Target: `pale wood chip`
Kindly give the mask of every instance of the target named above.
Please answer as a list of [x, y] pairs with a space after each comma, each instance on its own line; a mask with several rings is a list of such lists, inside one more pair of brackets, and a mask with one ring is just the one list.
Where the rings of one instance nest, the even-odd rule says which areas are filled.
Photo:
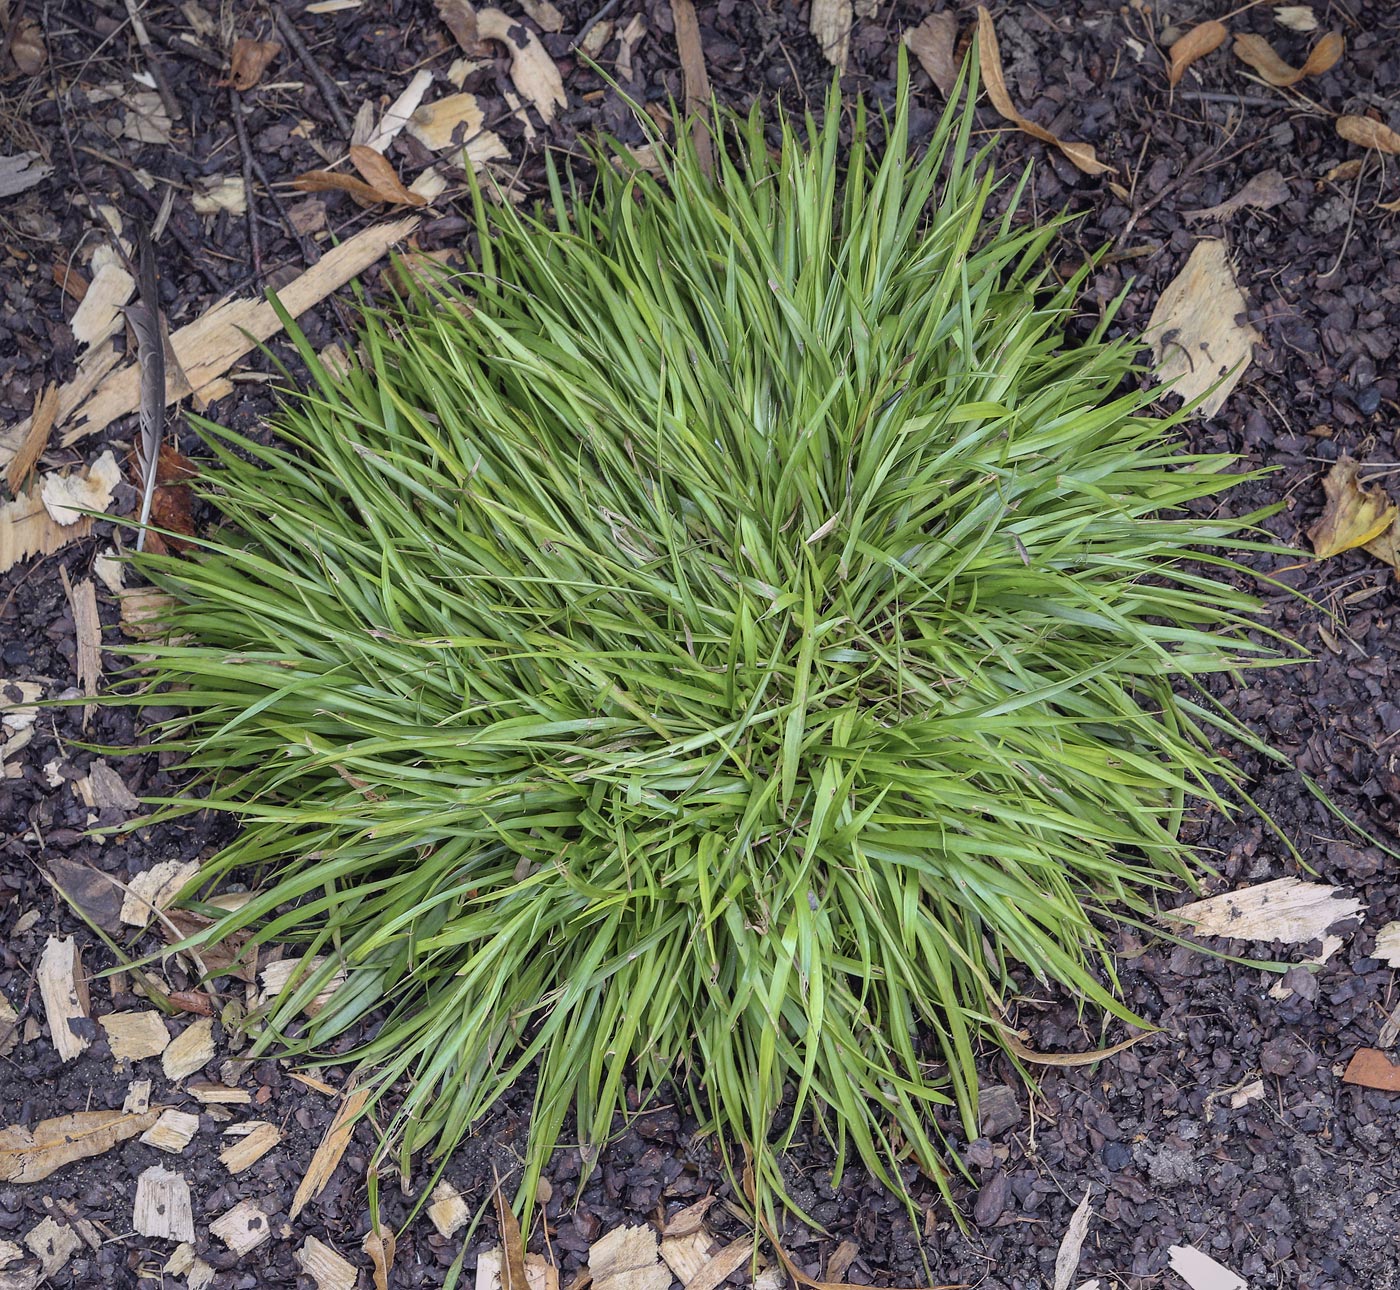
[[24, 1237], [24, 1244], [40, 1261], [44, 1278], [51, 1278], [64, 1268], [83, 1243], [72, 1227], [56, 1222], [52, 1216], [47, 1216]]
[[251, 1103], [252, 1093], [246, 1089], [213, 1082], [201, 1081], [189, 1083], [186, 1087], [186, 1091], [202, 1104], [227, 1104], [234, 1105]]
[[135, 1231], [144, 1236], [192, 1243], [195, 1237], [189, 1188], [183, 1175], [155, 1164], [139, 1175], [134, 1203], [133, 1226]]
[[199, 1128], [199, 1115], [172, 1109], [163, 1111], [154, 1125], [140, 1136], [142, 1142], [171, 1154], [178, 1154], [184, 1151]]
[[355, 1267], [330, 1247], [314, 1237], [308, 1236], [294, 1257], [304, 1274], [311, 1277], [318, 1290], [354, 1290], [358, 1274]]
[[98, 1019], [105, 1032], [113, 1058], [119, 1061], [137, 1061], [161, 1055], [171, 1040], [161, 1015], [153, 1010], [146, 1009], [111, 1013]]
[[268, 1239], [270, 1235], [268, 1216], [260, 1207], [248, 1200], [243, 1200], [217, 1220], [210, 1224], [209, 1231], [226, 1245], [232, 1252], [241, 1257]]
[[64, 1063], [77, 1058], [92, 1041], [70, 1028], [70, 1021], [84, 1022], [90, 1017], [91, 1008], [81, 957], [74, 938], [51, 937], [47, 940], [37, 973], [52, 1043]]
[[308, 1202], [322, 1191], [332, 1176], [349, 1143], [358, 1117], [368, 1100], [370, 1091], [367, 1087], [350, 1092], [342, 1102], [315, 1153], [296, 1191], [288, 1216], [294, 1220]]
[[669, 1290], [672, 1278], [671, 1271], [661, 1260], [657, 1234], [654, 1229], [643, 1225], [624, 1225], [606, 1234], [590, 1246], [588, 1264], [595, 1290]]
[[219, 1156], [220, 1162], [233, 1174], [241, 1173], [277, 1146], [281, 1140], [281, 1134], [276, 1125], [266, 1122], [258, 1122], [248, 1127], [248, 1131], [237, 1141], [223, 1150]]
[[119, 916], [122, 923], [142, 927], [149, 923], [155, 912], [169, 907], [180, 891], [200, 871], [197, 862], [172, 860], [159, 863], [135, 875], [127, 885], [127, 891]]
[[97, 759], [90, 765], [87, 775], [75, 782], [75, 787], [85, 804], [97, 810], [114, 809], [130, 812], [140, 809], [141, 803], [130, 791], [118, 773], [104, 759]]
[[437, 1185], [432, 1194], [432, 1202], [427, 1209], [428, 1217], [443, 1238], [450, 1238], [470, 1221], [471, 1213], [456, 1188], [444, 1180]]
[[132, 1081], [129, 1085], [123, 1107], [124, 1112], [134, 1115], [142, 1115], [148, 1111], [152, 1084], [151, 1079], [139, 1079]]
[[[526, 1287], [530, 1290], [559, 1290], [558, 1270], [539, 1254], [527, 1253], [524, 1259]], [[502, 1272], [503, 1258], [500, 1247], [494, 1247], [478, 1255], [475, 1290], [503, 1290]]]
[[206, 1017], [197, 1019], [175, 1038], [166, 1049], [162, 1057], [163, 1068], [167, 1079], [173, 1082], [181, 1080], [203, 1068], [216, 1055], [213, 1037], [213, 1019]]

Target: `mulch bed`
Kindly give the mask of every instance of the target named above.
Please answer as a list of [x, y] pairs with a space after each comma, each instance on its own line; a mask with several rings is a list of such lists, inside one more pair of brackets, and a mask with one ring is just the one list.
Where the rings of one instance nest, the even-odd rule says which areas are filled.
[[[1296, 666], [1213, 680], [1211, 690], [1285, 755], [1286, 766], [1234, 748], [1258, 800], [1317, 873], [1363, 901], [1365, 918], [1319, 971], [1290, 973], [1288, 998], [1269, 993], [1276, 977], [1143, 934], [1121, 934], [1127, 1000], [1160, 1031], [1094, 1067], [1048, 1068], [1030, 1101], [1005, 1061], [988, 1059], [987, 1082], [1015, 1087], [977, 1142], [955, 1142], [972, 1178], [957, 1185], [969, 1225], [962, 1231], [925, 1183], [926, 1219], [916, 1231], [900, 1204], [855, 1168], [834, 1187], [821, 1143], [805, 1142], [791, 1156], [793, 1195], [826, 1230], [789, 1223], [783, 1242], [798, 1265], [818, 1276], [842, 1240], [859, 1247], [846, 1278], [878, 1285], [921, 1284], [924, 1256], [938, 1281], [986, 1288], [1050, 1286], [1059, 1239], [1086, 1188], [1095, 1211], [1075, 1286], [1181, 1286], [1167, 1268], [1169, 1246], [1192, 1243], [1261, 1289], [1380, 1290], [1400, 1284], [1400, 1095], [1343, 1084], [1340, 1074], [1354, 1051], [1371, 1046], [1397, 999], [1395, 972], [1373, 954], [1375, 932], [1400, 914], [1393, 859], [1342, 827], [1296, 773], [1311, 775], [1340, 810], [1375, 837], [1394, 841], [1400, 810], [1400, 700], [1396, 689], [1395, 574], [1357, 551], [1323, 562], [1250, 555], [1270, 625], [1311, 651]], [[1060, 249], [1065, 265], [1112, 243], [1085, 296], [1086, 318], [1132, 283], [1117, 325], [1138, 330], [1202, 233], [1225, 237], [1260, 338], [1252, 365], [1219, 414], [1186, 427], [1192, 449], [1240, 453], [1246, 468], [1269, 468], [1226, 499], [1233, 512], [1280, 504], [1263, 527], [1294, 547], [1322, 509], [1321, 475], [1344, 452], [1377, 467], [1397, 462], [1400, 221], [1375, 207], [1398, 196], [1393, 166], [1328, 181], [1329, 170], [1360, 152], [1336, 136], [1334, 114], [1369, 114], [1400, 128], [1400, 20], [1385, 0], [1314, 5], [1319, 22], [1346, 35], [1347, 52], [1334, 69], [1286, 94], [1249, 78], [1227, 48], [1201, 61], [1169, 95], [1161, 51], [1177, 33], [1229, 6], [1066, 1], [996, 14], [1008, 89], [1026, 114], [1094, 147], [1118, 175], [1091, 179], [1046, 145], [1008, 130], [998, 154], [1005, 175], [1034, 158], [1030, 206], [1079, 213]], [[94, 205], [115, 208], [129, 233], [175, 194], [159, 253], [162, 301], [173, 331], [225, 295], [286, 283], [331, 245], [384, 216], [340, 194], [294, 193], [286, 182], [345, 153], [335, 115], [388, 104], [422, 67], [444, 80], [461, 51], [429, 0], [382, 0], [285, 12], [335, 91], [335, 112], [290, 49], [240, 96], [247, 144], [240, 142], [223, 76], [232, 37], [284, 40], [262, 6], [179, 5], [155, 0], [142, 14], [179, 115], [164, 142], [134, 139], [106, 86], [133, 93], [147, 61], [118, 0], [10, 0], [0, 105], [9, 154], [32, 149], [53, 169], [43, 184], [0, 202], [0, 401], [7, 426], [28, 414], [45, 384], [70, 378], [79, 356], [62, 269], [82, 270], [100, 231]], [[102, 1240], [79, 1248], [51, 1284], [118, 1287], [184, 1284], [160, 1273], [173, 1244], [131, 1234], [135, 1178], [153, 1164], [179, 1169], [191, 1186], [198, 1249], [221, 1288], [297, 1285], [296, 1249], [312, 1234], [371, 1273], [359, 1247], [371, 1221], [364, 1179], [375, 1137], [362, 1125], [328, 1187], [290, 1222], [291, 1197], [337, 1106], [272, 1059], [240, 1064], [241, 1042], [216, 1022], [218, 1052], [207, 1073], [251, 1091], [252, 1107], [201, 1108], [152, 1061], [117, 1069], [95, 1024], [86, 1051], [65, 1065], [47, 1037], [34, 972], [48, 937], [76, 935], [89, 974], [112, 965], [99, 940], [54, 896], [43, 875], [59, 861], [89, 865], [122, 881], [158, 862], [208, 856], [229, 826], [208, 814], [105, 837], [88, 827], [123, 823], [130, 810], [88, 807], [74, 788], [98, 755], [80, 743], [150, 746], [138, 756], [104, 758], [137, 797], [179, 794], [180, 765], [123, 709], [45, 711], [0, 789], [0, 988], [30, 1036], [0, 1058], [0, 1125], [122, 1105], [133, 1075], [154, 1080], [153, 1101], [201, 1113], [200, 1131], [177, 1158], [135, 1140], [27, 1186], [0, 1184], [0, 1241], [20, 1241], [42, 1218], [95, 1224]], [[713, 1149], [665, 1106], [620, 1128], [581, 1192], [579, 1152], [563, 1149], [550, 1167], [547, 1234], [536, 1227], [530, 1248], [551, 1251], [566, 1285], [599, 1234], [728, 1189]], [[494, 170], [529, 198], [543, 191], [545, 147], [571, 151], [600, 129], [641, 140], [617, 91], [571, 48], [600, 5], [557, 0], [562, 26], [540, 37], [562, 72], [568, 103], [549, 125], [515, 116], [507, 59], [488, 55], [465, 79], [510, 154]], [[831, 78], [802, 3], [723, 0], [697, 5], [705, 65], [721, 101], [819, 108]], [[77, 683], [76, 631], [65, 582], [87, 577], [114, 530], [100, 521], [88, 537], [0, 574], [0, 678], [61, 692]], [[603, 19], [616, 33], [597, 56], [610, 71], [627, 22], [644, 17], [625, 93], [656, 108], [684, 94], [669, 0], [612, 0]], [[1285, 846], [1253, 813], [1192, 815], [1187, 826], [1231, 888], [1301, 872]], [[532, 1090], [522, 1085], [459, 1151], [446, 1174], [474, 1210], [518, 1166]], [[842, 93], [890, 101], [900, 32], [923, 21], [927, 5], [881, 2], [856, 19]], [[1038, 1050], [1085, 1050], [1118, 1038], [1080, 1023], [1073, 1001], [1035, 992], [1018, 1011]], [[419, 1218], [399, 1240], [391, 1285], [439, 1287], [462, 1246]], [[189, 196], [209, 175], [241, 176], [246, 152], [277, 192], [254, 180], [255, 215], [194, 213]], [[280, 1147], [236, 1178], [218, 1162], [225, 1126], [252, 1113], [281, 1127]], [[244, 1198], [268, 1213], [273, 1237], [240, 1260], [208, 1233], [208, 1224]], [[471, 232], [458, 184], [424, 210], [417, 249], [451, 251]], [[1211, 222], [1187, 220], [1271, 168], [1285, 177], [1287, 201]], [[265, 381], [240, 379], [209, 415], [255, 434], [273, 401]], [[107, 446], [125, 463], [136, 428], [128, 416], [95, 437], [50, 452], [46, 466], [89, 464]], [[1232, 18], [1232, 29], [1266, 34], [1298, 66], [1315, 38], [1280, 27], [1266, 4]], [[92, 981], [94, 1014], [143, 1005], [128, 978]], [[301, 319], [317, 348], [344, 336], [333, 300]], [[927, 136], [943, 100], [919, 70], [914, 136]], [[380, 1185], [386, 1221], [401, 1219], [416, 1200], [386, 1171]], [[387, 154], [405, 177], [431, 159], [405, 136]], [[117, 600], [97, 584], [105, 642], [121, 643]], [[470, 1239], [463, 1276], [497, 1235], [490, 1214]], [[48, 61], [27, 75], [14, 62], [37, 38]], [[740, 1221], [717, 1206], [710, 1215], [719, 1237], [740, 1235]], [[162, 970], [171, 989], [198, 985], [174, 962]], [[1230, 1094], [1259, 1078], [1265, 1094], [1234, 1106]], [[113, 506], [134, 506], [135, 490], [122, 485]], [[967, 32], [975, 6], [952, 7]], [[267, 372], [256, 354], [236, 371]]]

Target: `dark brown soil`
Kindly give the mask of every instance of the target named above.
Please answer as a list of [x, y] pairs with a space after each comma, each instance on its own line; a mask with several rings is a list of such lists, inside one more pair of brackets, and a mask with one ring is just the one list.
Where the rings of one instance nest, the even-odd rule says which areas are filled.
[[[959, 1186], [965, 1232], [917, 1179], [928, 1213], [915, 1232], [900, 1205], [856, 1169], [833, 1188], [823, 1148], [807, 1143], [791, 1159], [794, 1195], [828, 1230], [789, 1226], [783, 1240], [797, 1262], [817, 1275], [842, 1238], [860, 1246], [850, 1278], [884, 1286], [922, 1283], [921, 1250], [937, 1281], [1008, 1290], [1051, 1285], [1057, 1244], [1086, 1188], [1095, 1212], [1075, 1286], [1172, 1287], [1168, 1247], [1194, 1243], [1261, 1289], [1382, 1290], [1400, 1285], [1400, 1096], [1343, 1085], [1339, 1073], [1400, 1000], [1394, 971], [1372, 955], [1376, 930], [1400, 916], [1395, 858], [1348, 830], [1303, 783], [1311, 775], [1340, 812], [1390, 844], [1400, 817], [1400, 699], [1396, 691], [1395, 575], [1358, 551], [1328, 561], [1257, 558], [1268, 623], [1312, 652], [1296, 666], [1213, 683], [1211, 690], [1281, 752], [1282, 764], [1236, 747], [1256, 799], [1318, 875], [1362, 900], [1365, 920], [1318, 972], [1292, 971], [1286, 1000], [1269, 993], [1278, 978], [1143, 934], [1122, 934], [1122, 979], [1129, 1001], [1161, 1031], [1091, 1068], [1049, 1068], [1030, 1100], [1004, 1062], [989, 1060], [986, 1079], [1018, 1090], [983, 1140], [956, 1143], [973, 1181]], [[1334, 113], [1368, 113], [1400, 129], [1400, 10], [1386, 0], [1317, 3], [1316, 16], [1348, 39], [1342, 62], [1293, 97], [1254, 82], [1223, 48], [1168, 94], [1159, 45], [1228, 5], [1066, 0], [996, 14], [1009, 90], [1028, 115], [1097, 148], [1128, 197], [1024, 135], [1005, 134], [999, 160], [1008, 174], [1033, 157], [1032, 208], [1080, 212], [1060, 252], [1067, 266], [1108, 242], [1114, 252], [1088, 285], [1086, 316], [1132, 282], [1118, 327], [1139, 330], [1201, 233], [1225, 236], [1262, 339], [1246, 377], [1216, 418], [1190, 424], [1192, 447], [1240, 453], [1245, 467], [1273, 470], [1228, 497], [1234, 512], [1282, 502], [1267, 530], [1297, 547], [1322, 506], [1321, 476], [1341, 452], [1394, 470], [1399, 447], [1400, 221], [1375, 206], [1397, 196], [1393, 164], [1341, 182], [1323, 176], [1360, 151], [1336, 137]], [[98, 235], [90, 202], [115, 206], [130, 227], [151, 219], [169, 185], [177, 195], [160, 249], [162, 297], [173, 329], [200, 315], [219, 295], [286, 281], [329, 244], [296, 239], [258, 183], [259, 273], [242, 216], [194, 214], [189, 186], [206, 175], [242, 173], [218, 33], [203, 37], [204, 61], [165, 46], [191, 30], [181, 5], [155, 0], [143, 12], [181, 116], [167, 145], [121, 137], [119, 105], [98, 101], [96, 87], [131, 81], [146, 65], [118, 0], [9, 0], [10, 19], [37, 21], [50, 64], [28, 77], [6, 62], [0, 90], [7, 153], [35, 149], [54, 169], [41, 186], [0, 201], [0, 418], [17, 422], [44, 384], [73, 374], [72, 306], [53, 276]], [[293, 1191], [335, 1108], [273, 1061], [225, 1070], [239, 1043], [216, 1027], [221, 1048], [208, 1073], [236, 1078], [286, 1133], [281, 1147], [236, 1179], [217, 1162], [222, 1124], [207, 1109], [192, 1145], [176, 1160], [136, 1141], [30, 1186], [0, 1186], [0, 1240], [19, 1240], [44, 1216], [97, 1223], [103, 1243], [81, 1249], [53, 1284], [120, 1287], [183, 1284], [159, 1273], [173, 1246], [131, 1234], [134, 1179], [156, 1162], [179, 1168], [191, 1183], [199, 1248], [223, 1288], [296, 1285], [294, 1251], [310, 1233], [355, 1258], [370, 1219], [364, 1179], [374, 1135], [362, 1126], [331, 1186], [293, 1223], [285, 1220]], [[80, 709], [45, 710], [14, 778], [0, 778], [0, 990], [24, 1019], [44, 1020], [32, 973], [49, 934], [77, 934], [90, 973], [112, 964], [101, 944], [53, 895], [42, 874], [60, 860], [88, 864], [123, 881], [160, 860], [207, 856], [228, 827], [208, 814], [108, 837], [88, 829], [124, 821], [121, 809], [94, 818], [72, 787], [95, 757], [79, 743], [152, 744], [124, 709], [99, 710], [84, 737]], [[567, 1282], [598, 1234], [727, 1187], [712, 1150], [674, 1109], [660, 1108], [623, 1127], [580, 1195], [578, 1152], [562, 1150], [552, 1165], [547, 1240]], [[367, 0], [325, 15], [287, 9], [352, 116], [362, 102], [388, 103], [421, 66], [443, 75], [458, 53], [429, 0]], [[708, 71], [720, 99], [746, 108], [756, 94], [798, 108], [821, 104], [830, 73], [808, 31], [805, 2], [722, 0], [698, 5]], [[43, 682], [55, 694], [75, 684], [74, 624], [59, 572], [87, 576], [112, 527], [99, 523], [91, 537], [0, 575], [0, 679]], [[536, 193], [546, 144], [566, 149], [600, 129], [636, 134], [618, 94], [570, 50], [595, 5], [558, 0], [564, 28], [542, 39], [563, 70], [570, 105], [531, 141], [508, 109], [506, 62], [489, 60], [467, 79], [511, 151], [503, 172]], [[300, 63], [285, 51], [259, 87], [242, 95], [251, 154], [275, 186], [342, 153], [344, 140]], [[43, 1031], [0, 1060], [0, 1125], [122, 1103], [132, 1072], [114, 1069], [103, 1037], [65, 1067]], [[1251, 811], [1193, 816], [1192, 835], [1233, 887], [1301, 871], [1286, 847]], [[460, 1151], [447, 1172], [474, 1209], [517, 1164], [531, 1100], [523, 1086]], [[927, 5], [883, 1], [856, 23], [843, 93], [890, 100], [900, 31], [922, 20]], [[614, 0], [609, 19], [646, 18], [626, 92], [652, 105], [683, 94], [667, 0]], [[1080, 1023], [1072, 1000], [1025, 999], [1019, 1015], [1040, 1050], [1084, 1050], [1117, 1038]], [[438, 1287], [459, 1251], [420, 1218], [400, 1238], [392, 1285]], [[207, 1234], [208, 1223], [245, 1196], [271, 1214], [274, 1239], [239, 1261]], [[1289, 200], [1266, 213], [1245, 209], [1223, 224], [1186, 221], [1270, 168], [1285, 176]], [[135, 795], [179, 794], [179, 763], [156, 749], [109, 761]], [[210, 414], [238, 428], [255, 429], [272, 404], [265, 384], [242, 382]], [[446, 200], [429, 209], [419, 248], [453, 248], [467, 235], [469, 212]], [[1232, 18], [1232, 29], [1267, 34], [1296, 66], [1313, 38], [1284, 30], [1266, 5]], [[123, 461], [135, 427], [130, 417], [47, 460], [76, 465], [111, 445]], [[321, 197], [327, 229], [342, 238], [380, 217], [338, 194]], [[277, 38], [262, 6], [231, 5], [224, 35]], [[330, 302], [302, 320], [318, 347], [344, 334]], [[926, 135], [942, 100], [920, 71], [915, 132]], [[404, 1216], [414, 1201], [387, 1172], [381, 1181], [386, 1219]], [[150, 1061], [154, 1100], [198, 1110]], [[94, 980], [95, 1013], [140, 1003]], [[389, 154], [412, 175], [427, 158], [404, 139]], [[98, 588], [107, 640], [120, 642], [114, 598]], [[464, 1277], [495, 1233], [489, 1217], [471, 1239]], [[1266, 1094], [1234, 1109], [1228, 1092], [1258, 1077]], [[172, 962], [165, 975], [175, 989], [195, 984]], [[715, 1209], [721, 1233], [741, 1229]], [[282, 207], [305, 198], [278, 187]], [[976, 13], [955, 5], [964, 32]]]

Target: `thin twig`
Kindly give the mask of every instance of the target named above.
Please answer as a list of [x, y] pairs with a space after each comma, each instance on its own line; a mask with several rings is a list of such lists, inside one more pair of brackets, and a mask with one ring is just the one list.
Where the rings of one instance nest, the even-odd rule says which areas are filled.
[[1176, 98], [1192, 101], [1267, 108], [1277, 108], [1283, 105], [1279, 99], [1256, 95], [1247, 95], [1229, 92], [1183, 91], [1177, 90]]
[[570, 46], [571, 50], [580, 48], [589, 32], [615, 10], [621, 0], [607, 0], [606, 4], [593, 15], [582, 27], [572, 41]]
[[253, 159], [249, 141], [240, 93], [235, 87], [229, 86], [229, 99], [242, 159], [242, 175], [245, 192], [245, 212], [254, 278], [256, 283], [261, 287], [263, 283], [263, 260], [261, 235], [258, 225], [253, 177]]
[[308, 75], [316, 86], [332, 117], [335, 126], [348, 142], [354, 132], [341, 104], [340, 92], [333, 82], [322, 69], [304, 40], [280, 5], [274, 1], [270, 6], [270, 12], [279, 31], [302, 63]]
[[151, 38], [141, 17], [136, 0], [125, 0], [125, 7], [136, 39], [167, 115], [172, 122], [182, 119], [182, 110], [169, 85], [160, 61], [156, 56]]

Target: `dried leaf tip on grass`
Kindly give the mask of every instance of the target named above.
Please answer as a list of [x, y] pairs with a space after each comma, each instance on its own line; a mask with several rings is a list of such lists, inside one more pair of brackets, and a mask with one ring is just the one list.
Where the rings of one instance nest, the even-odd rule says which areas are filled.
[[1010, 995], [1052, 981], [1094, 1009], [1136, 1022], [1115, 993], [1105, 927], [1190, 882], [1196, 864], [1176, 829], [1187, 796], [1228, 807], [1236, 772], [1211, 744], [1236, 727], [1193, 688], [1205, 674], [1262, 660], [1250, 600], [1222, 576], [1248, 522], [1186, 511], [1236, 481], [1231, 458], [1181, 453], [1176, 419], [1146, 416], [1152, 392], [1123, 391], [1141, 350], [1101, 328], [1078, 345], [1065, 332], [1088, 266], [1059, 280], [1046, 263], [1060, 227], [985, 209], [996, 182], [959, 91], [922, 156], [910, 155], [906, 72], [892, 117], [877, 127], [855, 106], [849, 155], [838, 165], [842, 102], [834, 90], [821, 126], [750, 118], [717, 120], [712, 177], [688, 141], [653, 140], [659, 179], [617, 154], [586, 187], [551, 168], [551, 208], [534, 214], [476, 196], [482, 258], [465, 275], [410, 278], [393, 306], [367, 312], [356, 360], [333, 374], [291, 327], [315, 384], [284, 407], [273, 448], [206, 424], [217, 465], [194, 480], [224, 524], [185, 560], [146, 554], [139, 563], [168, 595], [170, 643], [139, 643], [156, 682], [130, 701], [179, 707], [163, 734], [208, 778], [208, 798], [166, 804], [166, 813], [220, 807], [245, 825], [201, 878], [257, 871], [260, 893], [192, 938], [303, 945], [302, 971], [266, 1004], [254, 1051], [342, 1054], [345, 1034], [381, 1009], [379, 1026], [347, 1056], [365, 1064], [366, 1109], [400, 1076], [409, 1089], [386, 1131], [403, 1149], [450, 1150], [528, 1065], [539, 1080], [521, 1205], [572, 1110], [582, 1142], [605, 1142], [633, 1084], [646, 1093], [674, 1080], [724, 1142], [736, 1175], [751, 1152], [756, 1206], [771, 1215], [786, 1201], [778, 1153], [809, 1128], [898, 1188], [909, 1160], [946, 1186], [944, 1130], [976, 1134], [978, 1045], [1022, 1046], [998, 1020]]

